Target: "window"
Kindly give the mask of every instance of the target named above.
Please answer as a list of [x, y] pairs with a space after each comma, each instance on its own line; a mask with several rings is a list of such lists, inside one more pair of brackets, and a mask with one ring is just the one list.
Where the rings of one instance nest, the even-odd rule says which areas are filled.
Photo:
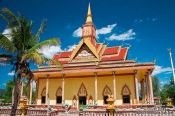
[[41, 103], [44, 104], [46, 103], [46, 96], [42, 96]]
[[107, 100], [108, 98], [108, 96], [103, 96], [104, 104], [108, 104]]
[[130, 95], [123, 95], [123, 103], [127, 103], [125, 104], [130, 103]]
[[61, 104], [62, 102], [62, 96], [57, 96], [56, 101], [57, 104]]

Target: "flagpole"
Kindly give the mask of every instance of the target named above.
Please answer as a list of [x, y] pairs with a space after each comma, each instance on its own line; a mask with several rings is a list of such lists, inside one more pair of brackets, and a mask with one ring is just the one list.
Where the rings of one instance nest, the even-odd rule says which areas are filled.
[[172, 51], [170, 47], [168, 50], [170, 55], [170, 58], [172, 69], [174, 82], [175, 85], [175, 74], [174, 70], [175, 72], [174, 68], [172, 56]]

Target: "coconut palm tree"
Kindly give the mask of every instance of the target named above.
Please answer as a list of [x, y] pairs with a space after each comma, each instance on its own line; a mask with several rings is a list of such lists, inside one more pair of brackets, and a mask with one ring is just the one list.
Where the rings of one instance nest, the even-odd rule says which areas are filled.
[[15, 85], [14, 100], [14, 104], [12, 105], [12, 109], [11, 116], [13, 116], [16, 114], [16, 110], [19, 102], [20, 97], [20, 93], [21, 83], [23, 77], [28, 77], [29, 83], [33, 76], [33, 75], [29, 65], [31, 62], [35, 62], [37, 64], [42, 64], [49, 60], [50, 59], [45, 58], [39, 51], [40, 48], [46, 45], [58, 45], [59, 43], [58, 39], [54, 38], [43, 41], [39, 43], [40, 36], [42, 33], [45, 27], [46, 21], [42, 22], [40, 27], [36, 33], [35, 34], [32, 32], [33, 22], [27, 19], [23, 16], [19, 14], [16, 15], [8, 9], [7, 8], [3, 8], [0, 13], [0, 15], [7, 23], [8, 34], [4, 34], [0, 33], [0, 48], [4, 49], [9, 54], [5, 55], [1, 55], [4, 57], [10, 58], [10, 63], [14, 64], [13, 69], [15, 72], [14, 77]]

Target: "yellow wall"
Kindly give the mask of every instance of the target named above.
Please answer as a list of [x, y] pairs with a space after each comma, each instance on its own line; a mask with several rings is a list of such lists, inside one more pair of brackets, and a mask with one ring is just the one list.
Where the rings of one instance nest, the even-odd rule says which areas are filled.
[[134, 74], [133, 76], [131, 75], [127, 75], [125, 76], [117, 76], [116, 79], [116, 99], [117, 99], [116, 103], [118, 104], [122, 104], [122, 95], [121, 94], [122, 88], [125, 84], [129, 87], [131, 94], [130, 98], [131, 100], [131, 104], [132, 102], [135, 98], [135, 91], [134, 78]]
[[[49, 78], [49, 89], [48, 90], [49, 94], [50, 104], [56, 104], [56, 92], [59, 86], [60, 87], [61, 86], [62, 88], [61, 81], [62, 81], [61, 78], [57, 78], [55, 79], [53, 78]], [[45, 89], [46, 85], [46, 79], [39, 79], [39, 83], [38, 94], [38, 104], [41, 104], [41, 93], [44, 87]]]
[[72, 104], [72, 101], [74, 94], [77, 98], [78, 100], [78, 96], [77, 95], [80, 87], [83, 82], [85, 86], [86, 87], [87, 93], [88, 94], [87, 98], [88, 100], [90, 96], [92, 96], [94, 100], [94, 78], [92, 77], [86, 78], [88, 77], [84, 78], [66, 78], [65, 76], [65, 100], [66, 100], [65, 102], [69, 104]]
[[98, 89], [97, 87], [98, 95], [98, 105], [103, 105], [103, 101], [104, 103], [103, 98], [103, 91], [106, 85], [109, 87], [113, 95], [114, 94], [113, 90], [114, 92], [113, 87], [113, 77], [111, 76], [112, 77], [106, 76], [108, 77], [103, 76], [105, 77], [97, 77], [97, 81]]
[[[78, 91], [82, 83], [84, 83], [85, 86], [88, 94], [87, 99], [88, 100], [91, 95], [95, 100], [95, 78], [93, 77], [75, 78], [67, 78], [65, 77], [64, 81], [65, 85], [64, 90], [65, 96], [64, 94], [65, 103], [72, 104], [72, 100], [75, 94], [78, 100]], [[130, 95], [131, 100], [131, 104], [135, 97], [135, 91], [134, 80], [134, 76], [130, 75], [129, 76], [125, 75], [127, 76], [116, 76], [116, 103], [117, 105], [121, 105], [122, 103], [122, 94], [121, 96], [122, 87], [126, 84], [129, 88], [131, 92], [131, 97]], [[113, 81], [113, 76], [111, 75], [112, 76], [97, 77], [97, 81], [98, 89], [97, 87], [98, 99], [98, 105], [104, 105], [103, 102], [103, 91], [105, 86], [107, 85], [110, 89], [112, 93], [113, 94], [114, 94]], [[54, 105], [55, 103], [56, 105], [56, 92], [58, 88], [59, 87], [61, 86], [62, 88], [62, 80], [59, 76], [58, 78], [53, 78], [49, 79], [49, 92], [50, 104]], [[41, 104], [41, 93], [44, 87], [46, 87], [46, 83], [45, 79], [39, 79], [38, 97], [38, 101], [37, 104]], [[88, 102], [87, 103], [88, 105]]]

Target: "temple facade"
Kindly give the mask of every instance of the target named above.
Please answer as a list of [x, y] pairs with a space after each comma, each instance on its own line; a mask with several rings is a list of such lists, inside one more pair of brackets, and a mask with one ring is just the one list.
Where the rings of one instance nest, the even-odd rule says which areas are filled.
[[52, 63], [48, 66], [41, 66], [36, 70], [33, 71], [36, 82], [36, 104], [41, 105], [41, 104], [60, 105], [67, 104], [77, 108], [81, 105], [88, 105], [105, 106], [107, 103], [106, 99], [108, 98], [108, 95], [113, 95], [115, 100], [115, 105], [123, 105], [128, 104], [132, 105], [147, 104], [154, 104], [153, 95], [152, 81], [151, 74], [154, 69], [155, 64], [151, 62], [145, 63], [138, 63], [134, 60], [128, 60], [127, 57], [129, 48], [124, 48], [121, 46], [109, 46], [102, 43], [98, 43], [96, 40], [96, 30], [92, 18], [91, 10], [89, 5], [86, 19], [85, 23], [82, 27], [82, 36], [80, 41], [76, 48], [71, 51], [65, 51], [54, 55], [53, 59], [58, 61], [62, 64], [59, 68], [55, 63]]

